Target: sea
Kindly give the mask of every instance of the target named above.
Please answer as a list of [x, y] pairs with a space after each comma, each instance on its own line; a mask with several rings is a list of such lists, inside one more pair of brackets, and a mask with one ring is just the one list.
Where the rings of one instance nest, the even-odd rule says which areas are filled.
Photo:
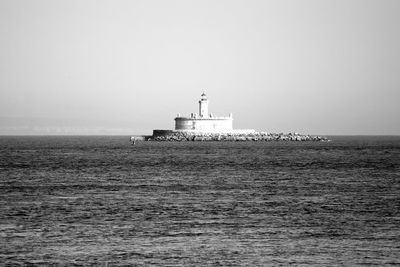
[[131, 145], [129, 136], [2, 136], [0, 140], [0, 266], [289, 266], [400, 266], [400, 136], [329, 136], [330, 142], [143, 142]]

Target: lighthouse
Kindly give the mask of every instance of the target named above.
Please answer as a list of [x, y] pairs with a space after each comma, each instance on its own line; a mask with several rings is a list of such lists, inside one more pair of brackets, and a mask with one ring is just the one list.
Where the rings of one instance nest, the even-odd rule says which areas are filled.
[[207, 118], [209, 117], [208, 112], [208, 100], [206, 95], [203, 91], [203, 95], [202, 93], [201, 98], [199, 101], [199, 112], [200, 118]]
[[198, 134], [221, 133], [247, 134], [251, 133], [255, 133], [255, 131], [251, 129], [237, 130], [233, 130], [233, 117], [231, 113], [229, 116], [216, 116], [212, 113], [209, 113], [208, 106], [208, 99], [205, 93], [203, 93], [199, 101], [199, 113], [193, 113], [189, 116], [181, 116], [181, 113], [178, 113], [174, 120], [175, 120], [175, 130], [153, 130], [153, 136], [167, 135], [175, 132], [192, 133]]
[[190, 117], [181, 116], [179, 113], [175, 120], [175, 131], [189, 131], [207, 133], [213, 133], [217, 132], [222, 133], [229, 133], [233, 131], [232, 125], [233, 119], [232, 115], [223, 117], [214, 116], [209, 114], [208, 105], [208, 99], [205, 93], [203, 93], [199, 101], [199, 114], [195, 113], [191, 113]]

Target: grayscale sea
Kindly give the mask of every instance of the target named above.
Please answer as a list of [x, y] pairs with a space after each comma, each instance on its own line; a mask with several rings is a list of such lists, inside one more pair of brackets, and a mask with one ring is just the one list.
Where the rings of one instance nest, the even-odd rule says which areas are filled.
[[141, 142], [133, 146], [129, 141], [129, 136], [41, 137], [9, 137], [0, 137], [0, 266], [251, 266], [343, 266], [374, 265], [381, 266], [400, 265], [400, 137], [380, 136], [330, 136], [331, 142]]

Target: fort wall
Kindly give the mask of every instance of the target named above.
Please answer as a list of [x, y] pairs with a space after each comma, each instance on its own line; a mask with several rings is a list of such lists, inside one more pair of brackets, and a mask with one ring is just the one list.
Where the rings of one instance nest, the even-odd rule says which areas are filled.
[[233, 123], [233, 119], [229, 117], [215, 118], [194, 118], [176, 117], [175, 120], [175, 130], [188, 130], [192, 131], [211, 132], [229, 132], [233, 129], [232, 125]]

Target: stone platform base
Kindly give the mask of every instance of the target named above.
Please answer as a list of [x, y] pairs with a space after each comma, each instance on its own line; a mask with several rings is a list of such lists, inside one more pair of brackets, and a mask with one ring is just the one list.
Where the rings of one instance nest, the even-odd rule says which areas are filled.
[[306, 135], [295, 133], [290, 133], [286, 134], [280, 133], [273, 133], [257, 132], [253, 131], [249, 132], [235, 132], [235, 131], [228, 133], [205, 133], [190, 131], [162, 130], [153, 130], [153, 136], [146, 140], [153, 141], [329, 141], [326, 137]]

